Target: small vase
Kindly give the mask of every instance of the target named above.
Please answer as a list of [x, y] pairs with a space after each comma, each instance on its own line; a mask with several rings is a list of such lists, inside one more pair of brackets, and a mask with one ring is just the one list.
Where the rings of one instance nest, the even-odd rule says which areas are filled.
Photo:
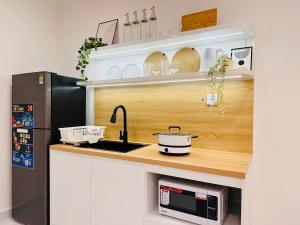
[[126, 13], [125, 16], [125, 21], [123, 25], [123, 41], [124, 43], [129, 42], [133, 41], [132, 40], [132, 25], [130, 21], [129, 14], [130, 13]]
[[132, 33], [133, 41], [139, 41], [141, 39], [140, 36], [141, 33], [140, 28], [140, 23], [138, 18], [137, 11], [134, 11], [134, 19], [132, 23]]
[[151, 9], [151, 14], [149, 20], [149, 34], [150, 38], [156, 38], [157, 36], [157, 18], [156, 13], [154, 5]]
[[140, 22], [141, 26], [141, 40], [145, 40], [149, 39], [149, 22], [147, 18], [146, 11], [146, 9], [143, 9], [142, 12], [142, 18]]

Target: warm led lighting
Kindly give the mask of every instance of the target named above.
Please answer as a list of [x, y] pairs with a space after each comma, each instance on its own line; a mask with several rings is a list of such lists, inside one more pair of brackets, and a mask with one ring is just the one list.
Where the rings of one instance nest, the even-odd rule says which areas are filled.
[[[203, 75], [198, 75], [193, 77], [187, 78], [168, 79], [162, 80], [152, 80], [146, 81], [140, 80], [142, 81], [134, 80], [136, 81], [125, 80], [119, 81], [120, 83], [116, 82], [106, 83], [104, 83], [108, 81], [103, 81], [103, 83], [99, 82], [100, 81], [92, 82], [94, 81], [84, 82], [78, 82], [78, 85], [80, 85], [92, 88], [101, 87], [116, 87], [137, 86], [142, 86], [160, 84], [184, 83], [200, 81], [206, 81], [208, 80], [207, 76]], [[233, 75], [229, 76], [226, 76], [225, 79], [228, 80], [236, 80], [246, 79], [250, 78], [246, 75], [247, 76], [239, 75]]]
[[237, 75], [233, 76], [225, 76], [225, 79], [241, 79], [244, 77], [241, 75]]

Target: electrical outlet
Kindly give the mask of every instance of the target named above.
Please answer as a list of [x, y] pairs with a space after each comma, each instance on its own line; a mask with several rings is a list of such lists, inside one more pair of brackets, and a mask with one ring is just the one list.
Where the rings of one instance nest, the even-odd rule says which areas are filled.
[[218, 95], [216, 94], [211, 93], [207, 94], [206, 102], [208, 106], [216, 106], [218, 102]]

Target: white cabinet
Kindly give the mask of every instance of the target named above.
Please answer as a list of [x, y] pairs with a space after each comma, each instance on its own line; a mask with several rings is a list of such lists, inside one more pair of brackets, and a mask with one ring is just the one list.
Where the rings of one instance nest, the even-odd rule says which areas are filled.
[[51, 151], [50, 156], [50, 162], [51, 218], [51, 225], [143, 225], [145, 200], [144, 191], [145, 179], [144, 168], [140, 166], [134, 165], [123, 161], [106, 159], [75, 154], [57, 151]]
[[50, 156], [50, 185], [51, 195], [50, 199], [51, 221], [50, 225], [90, 225], [90, 202], [91, 167], [91, 159], [80, 155], [62, 152], [51, 151]]
[[143, 167], [116, 160], [106, 160], [99, 158], [94, 158], [92, 166], [92, 185], [91, 196], [92, 202], [91, 225], [142, 225], [143, 223], [145, 199], [144, 198], [144, 187], [145, 183]]
[[[237, 189], [243, 189], [238, 187], [238, 183], [233, 182], [232, 178], [221, 177], [209, 174], [204, 174], [188, 171], [151, 165], [139, 164], [127, 161], [71, 153], [60, 151], [50, 151], [50, 189], [51, 221], [50, 225], [192, 225], [191, 223], [158, 214], [158, 180], [164, 175], [204, 182], [208, 181], [211, 183], [233, 187], [232, 191], [240, 193]], [[240, 202], [236, 202], [232, 201], [231, 206], [237, 205], [237, 210], [230, 212], [227, 217], [224, 225], [241, 225], [241, 214], [246, 210], [240, 206]], [[242, 200], [244, 194], [242, 190]], [[242, 204], [246, 205], [243, 200]]]

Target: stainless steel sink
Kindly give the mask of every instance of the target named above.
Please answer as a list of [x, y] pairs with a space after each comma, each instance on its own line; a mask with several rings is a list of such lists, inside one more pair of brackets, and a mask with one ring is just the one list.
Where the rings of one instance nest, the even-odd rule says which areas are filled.
[[117, 141], [116, 141], [103, 140], [99, 142], [94, 144], [85, 143], [87, 144], [81, 144], [80, 148], [81, 147], [86, 148], [91, 148], [97, 150], [106, 150], [125, 153], [135, 150], [136, 150], [143, 147], [149, 146], [148, 144], [134, 143], [130, 142], [125, 144], [123, 142]]

